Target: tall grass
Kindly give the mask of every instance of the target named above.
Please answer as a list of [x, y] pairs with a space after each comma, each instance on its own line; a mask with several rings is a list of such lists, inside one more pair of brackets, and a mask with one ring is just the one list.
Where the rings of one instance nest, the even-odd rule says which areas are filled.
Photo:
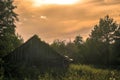
[[91, 66], [81, 65], [76, 65], [72, 64], [72, 66], [71, 64], [68, 70], [65, 74], [66, 75], [59, 76], [61, 75], [59, 75], [55, 77], [52, 76], [51, 73], [46, 73], [45, 76], [39, 76], [39, 80], [120, 80], [120, 72], [116, 70], [101, 69], [97, 69]]

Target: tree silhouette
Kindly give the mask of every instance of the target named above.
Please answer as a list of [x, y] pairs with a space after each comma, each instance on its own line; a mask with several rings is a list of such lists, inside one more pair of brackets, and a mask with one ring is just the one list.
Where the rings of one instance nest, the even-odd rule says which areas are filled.
[[102, 17], [100, 20], [98, 25], [95, 25], [95, 26], [91, 33], [90, 37], [95, 40], [108, 43], [109, 44], [112, 40], [113, 42], [114, 37], [113, 39], [114, 35], [113, 35], [115, 31], [118, 27], [119, 26], [115, 23], [117, 22], [113, 22], [115, 21], [107, 15], [108, 16], [104, 16], [106, 17], [102, 19]]
[[14, 11], [14, 9], [17, 7], [13, 5], [13, 0], [0, 0], [0, 58], [4, 56], [11, 51], [21, 44], [22, 40], [19, 36], [15, 34], [15, 27], [16, 29], [15, 21], [18, 21], [17, 15]]
[[100, 48], [99, 46], [97, 50], [101, 53], [99, 54], [102, 54], [103, 58], [105, 64], [109, 66], [111, 63], [112, 56], [110, 56], [114, 53], [111, 52], [111, 47], [114, 42], [115, 38], [114, 40], [115, 34], [116, 29], [117, 31], [118, 25], [112, 18], [111, 19], [108, 15], [103, 18], [101, 18], [98, 25], [95, 25], [95, 26], [91, 33], [90, 38], [91, 39], [93, 39], [91, 40], [95, 42], [93, 43], [97, 43], [93, 45], [101, 46], [102, 49], [100, 49]]
[[83, 44], [83, 40], [81, 36], [79, 35], [75, 37], [74, 44], [79, 47], [80, 46]]

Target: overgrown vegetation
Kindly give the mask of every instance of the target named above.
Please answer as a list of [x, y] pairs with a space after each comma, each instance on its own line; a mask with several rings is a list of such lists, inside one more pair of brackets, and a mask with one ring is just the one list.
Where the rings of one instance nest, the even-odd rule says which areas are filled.
[[61, 75], [54, 77], [50, 74], [52, 73], [46, 73], [45, 76], [39, 76], [39, 80], [119, 80], [120, 78], [120, 72], [116, 70], [103, 69], [99, 69], [95, 68], [92, 66], [81, 65], [77, 65], [71, 64], [73, 65], [70, 65], [68, 72], [65, 72], [67, 73], [63, 76], [59, 76]]
[[[78, 65], [80, 64], [74, 65], [76, 64], [71, 64], [68, 70], [69, 71], [65, 71], [67, 72], [62, 74], [57, 74], [57, 72], [53, 73], [52, 71], [50, 72], [48, 72], [44, 74], [39, 74], [39, 76], [35, 76], [37, 75], [35, 74], [41, 73], [36, 69], [31, 72], [35, 72], [33, 73], [29, 72], [31, 71], [30, 69], [28, 74], [27, 72], [28, 75], [31, 74], [31, 76], [24, 76], [24, 79], [22, 80], [119, 80], [120, 78], [120, 71], [115, 69], [103, 69], [95, 68], [95, 67], [91, 65], [87, 66], [89, 65], [80, 65], [82, 64]], [[6, 78], [2, 79], [3, 77], [2, 75], [0, 79], [1, 80], [5, 80], [3, 79], [7, 80], [21, 80], [21, 78], [15, 77], [17, 78], [8, 79]]]

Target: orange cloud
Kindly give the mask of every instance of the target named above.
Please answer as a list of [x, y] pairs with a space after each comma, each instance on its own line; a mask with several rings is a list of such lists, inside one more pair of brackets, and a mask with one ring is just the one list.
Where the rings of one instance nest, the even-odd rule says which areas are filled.
[[49, 5], [40, 7], [36, 7], [32, 6], [32, 3], [28, 0], [14, 0], [16, 1], [15, 3], [18, 7], [16, 10], [16, 11], [19, 15], [20, 22], [17, 22], [17, 32], [23, 37], [25, 41], [34, 34], [38, 34], [42, 39], [48, 42], [52, 42], [55, 39], [73, 39], [76, 35], [80, 34], [82, 35], [84, 39], [90, 34], [90, 32], [94, 25], [98, 23], [99, 19], [99, 18], [103, 17], [108, 14], [116, 20], [118, 21], [116, 22], [120, 22], [120, 11], [119, 7], [120, 5], [120, 1], [115, 0], [117, 1], [110, 0], [110, 2], [103, 0], [87, 0], [82, 3], [80, 3], [72, 5]]

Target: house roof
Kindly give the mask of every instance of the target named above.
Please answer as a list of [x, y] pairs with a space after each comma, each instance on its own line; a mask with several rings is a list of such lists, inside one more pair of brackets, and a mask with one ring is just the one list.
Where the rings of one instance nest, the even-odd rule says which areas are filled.
[[7, 59], [8, 60], [13, 59], [13, 62], [15, 58], [17, 62], [17, 59], [19, 62], [19, 59], [22, 59], [26, 61], [26, 60], [30, 60], [30, 61], [39, 59], [37, 60], [47, 60], [45, 59], [50, 60], [59, 60], [63, 59], [67, 61], [69, 61], [67, 58], [62, 55], [58, 53], [54, 50], [46, 43], [45, 42], [40, 40], [40, 38], [36, 35], [35, 35], [32, 37], [27, 41], [19, 47], [17, 48], [12, 52], [3, 58], [6, 60]]

